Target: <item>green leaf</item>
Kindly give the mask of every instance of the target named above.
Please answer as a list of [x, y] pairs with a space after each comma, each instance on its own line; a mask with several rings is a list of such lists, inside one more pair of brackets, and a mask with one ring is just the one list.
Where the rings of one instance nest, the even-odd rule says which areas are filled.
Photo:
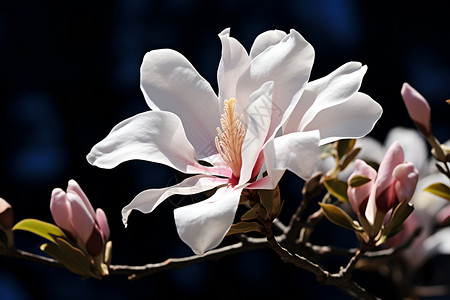
[[242, 214], [241, 220], [244, 221], [248, 221], [248, 220], [264, 218], [264, 217], [266, 213], [265, 209], [262, 207], [261, 207], [259, 203], [257, 203], [249, 210], [243, 215]]
[[358, 187], [363, 185], [370, 181], [371, 181], [371, 179], [360, 175], [355, 175], [350, 179], [350, 183], [349, 183], [351, 187]]
[[341, 171], [347, 168], [348, 165], [354, 160], [361, 150], [361, 148], [359, 147], [352, 149], [345, 157], [342, 162], [340, 167], [341, 169]]
[[90, 258], [78, 248], [73, 245], [64, 239], [59, 237], [55, 237], [56, 244], [45, 244], [41, 245], [40, 249], [60, 262], [68, 269], [72, 272], [78, 274], [82, 276], [87, 277], [94, 276], [91, 272], [90, 263]]
[[328, 179], [324, 180], [324, 184], [328, 191], [335, 197], [341, 201], [346, 202], [350, 201], [348, 199], [347, 190], [348, 186], [346, 182], [338, 180], [339, 179]]
[[393, 236], [397, 233], [401, 231], [404, 222], [409, 216], [413, 211], [414, 209], [413, 205], [408, 203], [407, 201], [401, 201], [397, 206], [394, 210], [394, 211], [389, 221], [389, 222], [383, 231], [383, 235], [384, 235], [389, 238]]
[[449, 201], [450, 201], [450, 188], [446, 185], [442, 183], [434, 183], [436, 184], [432, 184], [426, 188], [425, 187], [425, 191], [427, 191], [433, 194], [443, 198]]
[[11, 230], [22, 230], [34, 233], [54, 243], [56, 243], [55, 237], [61, 237], [65, 239], [68, 239], [62, 230], [58, 227], [52, 224], [42, 221], [34, 219], [24, 219], [16, 224]]
[[356, 140], [354, 139], [345, 139], [337, 141], [337, 146], [336, 146], [338, 157], [339, 159], [343, 157], [346, 154], [354, 147]]
[[261, 232], [263, 228], [261, 227], [263, 226], [256, 222], [238, 222], [240, 223], [233, 224], [227, 234], [226, 233], [227, 236], [239, 233], [245, 233], [254, 231]]
[[278, 185], [272, 190], [258, 190], [261, 202], [266, 210], [270, 218], [274, 219], [274, 218], [278, 217], [279, 213], [281, 212], [282, 202], [281, 203], [280, 193]]
[[323, 210], [324, 214], [327, 218], [330, 221], [340, 226], [350, 230], [361, 232], [363, 231], [362, 227], [356, 225], [352, 218], [345, 212], [340, 208], [336, 206], [331, 204], [319, 203], [319, 204]]

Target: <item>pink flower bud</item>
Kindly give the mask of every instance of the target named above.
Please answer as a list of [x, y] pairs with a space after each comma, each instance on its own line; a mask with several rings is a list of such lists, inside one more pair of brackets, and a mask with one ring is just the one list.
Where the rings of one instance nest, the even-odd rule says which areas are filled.
[[67, 193], [60, 189], [54, 189], [52, 193], [50, 208], [56, 224], [67, 232], [71, 238], [80, 240], [90, 254], [94, 256], [100, 254], [106, 241], [109, 239], [110, 232], [109, 227], [105, 213], [100, 209], [95, 213], [93, 208], [87, 197], [75, 180], [70, 180], [68, 184]]
[[401, 94], [409, 114], [411, 118], [414, 122], [419, 131], [426, 137], [430, 136], [432, 133], [430, 118], [431, 118], [431, 112], [430, 107], [428, 103], [424, 97], [407, 83], [404, 83], [401, 90]]
[[4, 229], [9, 230], [13, 227], [14, 223], [14, 216], [12, 207], [7, 201], [2, 198], [0, 198], [0, 224]]
[[[367, 204], [377, 173], [375, 169], [374, 169], [365, 162], [361, 160], [357, 159], [354, 165], [354, 172], [350, 176], [348, 180], [349, 185], [347, 191], [350, 203], [354, 212], [359, 213], [364, 216]], [[353, 177], [354, 177], [359, 175], [370, 179], [372, 180], [360, 186], [356, 187], [351, 187], [350, 183]]]
[[388, 149], [380, 165], [376, 181], [376, 192], [375, 196], [377, 209], [381, 212], [386, 213], [395, 205], [397, 201], [396, 197], [395, 184], [395, 178], [393, 173], [395, 168], [404, 161], [404, 154], [403, 150], [398, 142], [394, 142]]

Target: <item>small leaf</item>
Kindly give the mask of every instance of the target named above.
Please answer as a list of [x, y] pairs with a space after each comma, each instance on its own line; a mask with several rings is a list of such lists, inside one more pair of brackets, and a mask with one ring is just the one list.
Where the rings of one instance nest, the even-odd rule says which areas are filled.
[[352, 149], [345, 157], [342, 162], [340, 167], [341, 169], [341, 171], [347, 168], [348, 165], [354, 160], [361, 150], [361, 148], [359, 147]]
[[347, 190], [348, 186], [346, 182], [338, 180], [339, 179], [328, 179], [324, 180], [324, 184], [328, 191], [335, 197], [341, 201], [346, 202], [350, 201], [348, 199]]
[[343, 157], [346, 154], [354, 147], [356, 140], [354, 139], [345, 139], [337, 141], [337, 145], [336, 146], [338, 157], [339, 159]]
[[282, 203], [280, 197], [280, 193], [278, 185], [272, 190], [258, 190], [259, 195], [262, 203], [268, 214], [269, 218], [274, 219], [278, 216], [281, 211]]
[[330, 221], [340, 226], [350, 230], [361, 232], [363, 231], [362, 227], [356, 225], [351, 217], [345, 212], [340, 208], [336, 206], [331, 204], [319, 203], [319, 204], [323, 210], [324, 214], [327, 218]]
[[52, 224], [42, 221], [34, 219], [24, 219], [16, 224], [11, 230], [22, 230], [34, 233], [54, 243], [56, 243], [55, 237], [61, 237], [65, 239], [68, 239], [62, 230], [58, 227]]
[[449, 201], [450, 201], [450, 188], [446, 185], [442, 183], [434, 183], [436, 184], [432, 184], [426, 188], [425, 187], [425, 191], [427, 191], [433, 194], [443, 198]]
[[80, 275], [85, 277], [89, 277], [93, 275], [90, 268], [90, 258], [78, 248], [73, 245], [67, 241], [59, 237], [55, 237], [56, 244], [45, 244], [41, 245], [41, 250], [53, 257], [62, 263], [66, 268], [72, 272]]
[[394, 210], [388, 224], [387, 225], [384, 230], [383, 233], [386, 237], [391, 237], [393, 236], [400, 231], [405, 221], [413, 211], [414, 209], [413, 205], [408, 203], [407, 201], [401, 201]]
[[363, 185], [370, 181], [371, 181], [371, 179], [360, 175], [356, 175], [352, 177], [350, 181], [350, 186], [355, 188]]
[[228, 236], [231, 235], [241, 233], [245, 233], [254, 231], [261, 232], [262, 230], [262, 225], [256, 222], [238, 222], [240, 223], [233, 224], [226, 235]]
[[249, 210], [243, 215], [242, 214], [241, 220], [244, 221], [248, 221], [248, 220], [264, 218], [264, 217], [266, 213], [265, 209], [262, 207], [261, 207], [259, 203], [257, 203]]

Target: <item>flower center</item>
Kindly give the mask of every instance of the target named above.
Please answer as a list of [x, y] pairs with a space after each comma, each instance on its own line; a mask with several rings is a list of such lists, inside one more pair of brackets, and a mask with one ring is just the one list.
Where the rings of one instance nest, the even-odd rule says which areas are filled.
[[236, 111], [236, 99], [232, 98], [224, 101], [224, 112], [221, 116], [220, 120], [223, 133], [218, 126], [217, 128], [218, 134], [215, 139], [217, 149], [224, 161], [229, 165], [232, 170], [234, 177], [239, 178], [242, 163], [241, 154], [241, 150], [246, 131]]

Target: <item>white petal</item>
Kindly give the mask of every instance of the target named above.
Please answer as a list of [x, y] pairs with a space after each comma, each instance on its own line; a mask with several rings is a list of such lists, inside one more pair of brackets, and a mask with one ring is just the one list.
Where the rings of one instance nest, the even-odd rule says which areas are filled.
[[278, 43], [268, 48], [253, 59], [249, 68], [240, 77], [237, 84], [237, 98], [244, 110], [248, 107], [249, 95], [260, 87], [264, 83], [270, 81], [274, 81], [273, 104], [271, 125], [269, 129], [268, 136], [273, 136], [288, 117], [294, 108], [309, 78], [314, 58], [314, 50], [310, 44], [295, 30], [291, 30], [291, 32]]
[[450, 255], [450, 227], [445, 228], [441, 229], [429, 237], [424, 241], [424, 252], [427, 258], [429, 258], [437, 254]]
[[174, 214], [177, 230], [180, 237], [196, 254], [201, 254], [219, 245], [233, 223], [235, 215], [239, 202], [242, 189], [234, 189], [230, 187], [224, 187], [217, 190], [213, 196], [201, 202], [175, 209]]
[[217, 76], [219, 89], [220, 108], [221, 113], [223, 109], [223, 102], [224, 100], [236, 97], [236, 83], [241, 73], [250, 65], [250, 60], [246, 50], [237, 40], [229, 36], [229, 28], [221, 32], [219, 35], [222, 45], [222, 54], [218, 69]]
[[382, 107], [366, 94], [358, 92], [349, 99], [341, 104], [329, 107], [317, 113], [310, 123], [302, 129], [303, 131], [320, 130], [320, 146], [340, 139], [350, 139], [361, 138], [371, 131], [377, 121], [381, 117], [382, 111]]
[[206, 191], [223, 184], [227, 184], [227, 180], [215, 177], [200, 175], [195, 175], [197, 176], [189, 177], [180, 183], [170, 187], [158, 189], [152, 189], [146, 190], [140, 193], [126, 206], [122, 210], [123, 223], [127, 226], [127, 219], [132, 210], [138, 210], [144, 213], [150, 213], [160, 204], [169, 197], [173, 195], [188, 195], [195, 194]]
[[264, 149], [264, 154], [268, 173], [271, 178], [278, 179], [280, 171], [289, 170], [305, 180], [310, 178], [315, 168], [316, 162], [320, 154], [319, 141], [319, 131], [312, 131], [310, 132], [297, 132], [277, 137], [267, 143]]
[[321, 111], [327, 108], [341, 103], [349, 98], [359, 90], [363, 77], [368, 68], [357, 62], [350, 62], [343, 65], [328, 75], [317, 80], [308, 83], [302, 96], [286, 124], [284, 126], [284, 133], [289, 133], [297, 131], [302, 131], [305, 126]]
[[269, 47], [278, 43], [287, 35], [284, 31], [276, 30], [269, 30], [258, 35], [253, 44], [250, 53], [250, 58], [253, 59], [258, 55], [264, 51]]
[[271, 121], [272, 109], [272, 104], [273, 82], [268, 82], [260, 86], [262, 87], [250, 95], [250, 104], [247, 110], [248, 120], [247, 118], [246, 135], [241, 149], [242, 165], [240, 175], [239, 184], [245, 183], [251, 179], [252, 172], [258, 158], [260, 152], [261, 152], [267, 136]]
[[148, 104], [152, 110], [160, 110], [172, 112], [179, 116], [185, 129], [187, 138], [195, 148], [198, 158], [209, 156], [214, 153], [204, 153], [206, 150], [215, 149], [208, 146], [214, 143], [214, 138], [216, 135], [216, 129], [219, 124], [220, 114], [218, 99], [210, 85], [196, 70], [184, 56], [174, 50], [164, 49], [148, 52], [144, 57], [141, 69], [141, 89]]
[[185, 173], [206, 173], [222, 175], [230, 172], [226, 170], [203, 167], [197, 162], [194, 149], [187, 139], [184, 132], [183, 126], [179, 118], [174, 114], [169, 112], [155, 111], [149, 111], [134, 116], [123, 121], [114, 127], [107, 137], [95, 145], [87, 157], [89, 163], [102, 168], [112, 168], [125, 161], [136, 159], [149, 161], [164, 164]]
[[389, 132], [387, 138], [386, 136], [385, 145], [388, 148], [393, 142], [398, 141], [403, 149], [405, 156], [405, 161], [412, 162], [417, 169], [421, 171], [427, 161], [428, 153], [427, 146], [423, 137], [418, 132], [416, 129], [399, 127], [393, 127]]

